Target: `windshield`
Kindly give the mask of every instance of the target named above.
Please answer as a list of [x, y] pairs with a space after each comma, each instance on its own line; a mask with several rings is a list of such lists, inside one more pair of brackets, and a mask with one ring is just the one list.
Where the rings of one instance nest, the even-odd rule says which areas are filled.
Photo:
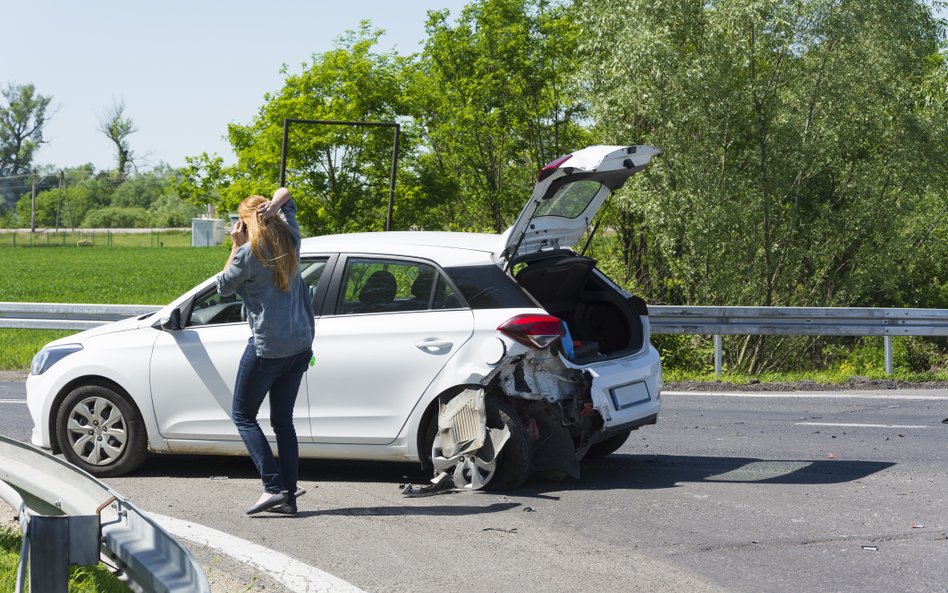
[[590, 203], [602, 188], [602, 184], [598, 181], [586, 180], [579, 180], [574, 182], [565, 184], [559, 188], [553, 196], [543, 201], [537, 209], [534, 218], [544, 216], [556, 216], [571, 219], [575, 218], [582, 214]]

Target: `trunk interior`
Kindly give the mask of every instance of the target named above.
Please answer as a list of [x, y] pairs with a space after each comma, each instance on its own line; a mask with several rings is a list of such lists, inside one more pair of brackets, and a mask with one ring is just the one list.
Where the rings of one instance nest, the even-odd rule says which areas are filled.
[[515, 273], [516, 281], [526, 290], [551, 314], [565, 320], [573, 341], [576, 363], [583, 364], [638, 352], [643, 346], [643, 330], [640, 315], [646, 314], [643, 307], [626, 298], [595, 272], [595, 259], [571, 254], [545, 254], [522, 261], [526, 264]]

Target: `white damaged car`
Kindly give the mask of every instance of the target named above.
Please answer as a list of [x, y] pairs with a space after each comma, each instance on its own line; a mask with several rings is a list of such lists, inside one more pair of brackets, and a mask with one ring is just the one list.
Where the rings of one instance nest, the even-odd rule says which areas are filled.
[[[582, 458], [605, 456], [621, 447], [634, 429], [657, 422], [662, 384], [659, 355], [651, 344], [647, 307], [640, 298], [628, 294], [597, 269], [594, 260], [572, 251], [609, 195], [660, 152], [648, 146], [592, 146], [558, 159], [541, 170], [532, 196], [514, 225], [502, 235], [443, 232], [379, 232], [306, 238], [301, 245], [302, 274], [310, 287], [316, 315], [314, 359], [302, 383], [294, 412], [302, 457], [423, 462], [434, 470], [435, 482], [458, 488], [514, 489], [533, 473], [578, 476]], [[49, 343], [34, 358], [26, 385], [35, 445], [63, 453], [68, 460], [98, 477], [132, 472], [151, 453], [246, 455], [230, 415], [236, 368], [250, 332], [238, 297], [220, 298], [212, 277], [157, 312], [103, 326]], [[260, 410], [261, 425], [267, 429], [268, 406]]]

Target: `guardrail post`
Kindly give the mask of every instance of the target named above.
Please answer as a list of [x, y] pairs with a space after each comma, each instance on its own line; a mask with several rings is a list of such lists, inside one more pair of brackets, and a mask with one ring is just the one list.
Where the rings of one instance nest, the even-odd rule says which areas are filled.
[[885, 367], [885, 372], [888, 376], [893, 374], [893, 360], [892, 341], [892, 337], [887, 334], [884, 338]]
[[722, 335], [714, 335], [714, 359], [715, 375], [719, 377], [722, 373]]
[[96, 565], [99, 561], [99, 519], [97, 515], [83, 516], [54, 516], [32, 515], [27, 529], [29, 542], [29, 569], [30, 591], [38, 593], [68, 593], [68, 565]]

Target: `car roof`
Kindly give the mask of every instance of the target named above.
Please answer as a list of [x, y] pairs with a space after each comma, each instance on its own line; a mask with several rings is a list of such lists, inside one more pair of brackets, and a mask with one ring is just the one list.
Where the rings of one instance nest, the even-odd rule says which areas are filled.
[[302, 255], [325, 253], [345, 253], [375, 255], [400, 255], [425, 258], [435, 261], [442, 265], [469, 265], [495, 263], [493, 255], [502, 241], [501, 235], [484, 233], [431, 231], [387, 231], [328, 235], [306, 238], [302, 240], [301, 251]]

